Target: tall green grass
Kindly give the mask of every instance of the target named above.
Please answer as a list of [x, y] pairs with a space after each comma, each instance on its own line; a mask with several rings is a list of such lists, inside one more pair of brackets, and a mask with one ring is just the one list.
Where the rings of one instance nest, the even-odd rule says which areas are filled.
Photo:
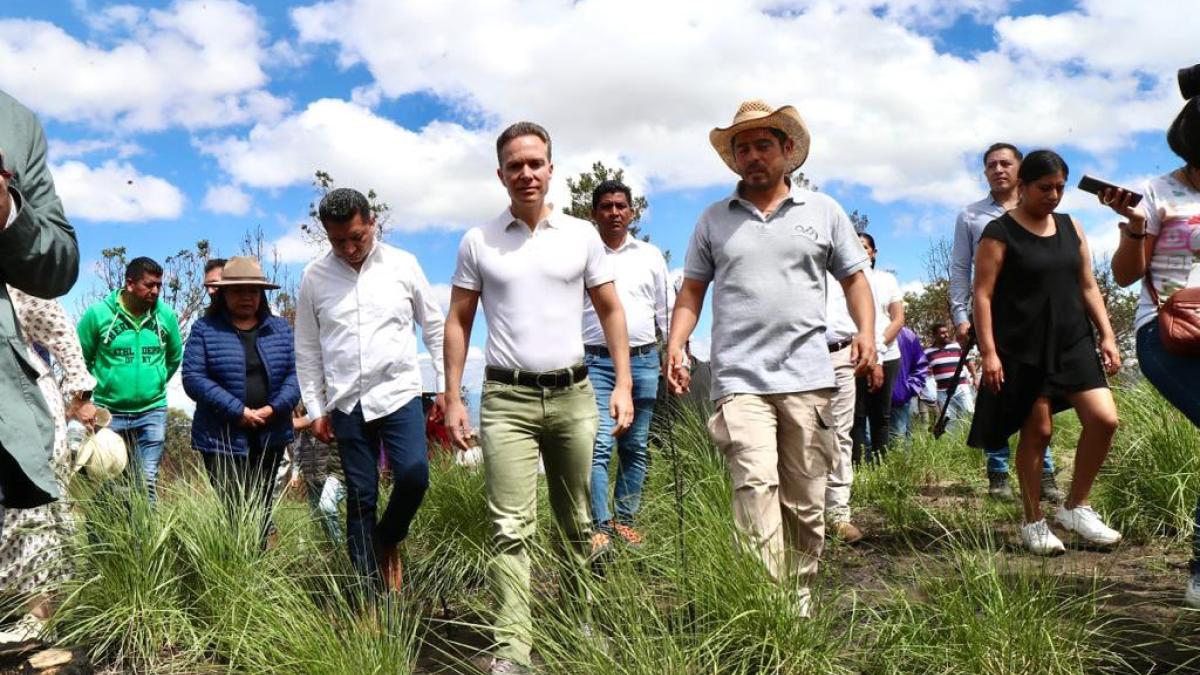
[[[570, 602], [560, 592], [551, 517], [543, 484], [539, 498], [539, 532], [533, 546], [535, 652], [545, 673], [697, 674], [702, 673], [1086, 673], [1127, 671], [1104, 609], [1109, 591], [1085, 570], [1063, 577], [1049, 564], [1026, 557], [1007, 540], [1019, 516], [1014, 505], [985, 501], [982, 454], [963, 445], [961, 431], [936, 441], [919, 429], [910, 445], [894, 449], [882, 464], [858, 471], [852, 506], [876, 527], [863, 548], [830, 547], [814, 588], [814, 617], [797, 619], [794, 592], [771, 582], [758, 562], [737, 545], [726, 464], [707, 436], [704, 410], [681, 406], [670, 425], [656, 427], [639, 523], [647, 543], [637, 550], [619, 546], [584, 582], [589, 603]], [[403, 597], [373, 604], [356, 595], [343, 544], [324, 544], [303, 503], [287, 499], [274, 510], [280, 545], [265, 552], [258, 548], [260, 513], [247, 506], [231, 519], [202, 476], [189, 468], [167, 484], [157, 508], [112, 489], [81, 497], [73, 561], [77, 573], [67, 588], [54, 626], [64, 642], [88, 644], [102, 663], [132, 673], [408, 673], [441, 661], [453, 672], [473, 672], [468, 659], [488, 651], [491, 602], [486, 574], [490, 535], [482, 468], [457, 466], [443, 457], [431, 464], [431, 486], [404, 550], [407, 586]], [[1130, 535], [1165, 539], [1178, 550], [1186, 548], [1197, 486], [1198, 434], [1146, 387], [1117, 391], [1124, 424], [1095, 495], [1096, 504]], [[1077, 426], [1065, 419], [1056, 450], [1067, 454]]]

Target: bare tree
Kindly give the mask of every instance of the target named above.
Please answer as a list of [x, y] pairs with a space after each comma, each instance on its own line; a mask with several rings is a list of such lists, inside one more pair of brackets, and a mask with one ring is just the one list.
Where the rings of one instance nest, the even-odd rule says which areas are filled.
[[[181, 337], [186, 340], [192, 322], [205, 305], [207, 298], [207, 293], [203, 285], [203, 270], [205, 262], [214, 254], [207, 240], [198, 240], [192, 247], [183, 249], [162, 259], [163, 283], [160, 299], [174, 310], [179, 320]], [[125, 287], [125, 271], [128, 263], [126, 246], [103, 248], [96, 272], [102, 286], [83, 297], [80, 313], [89, 305], [104, 298], [110, 291]]]
[[[319, 244], [327, 242], [327, 236], [324, 228], [319, 219], [319, 203], [324, 196], [337, 187], [335, 179], [326, 171], [318, 169], [315, 173], [312, 184], [316, 194], [308, 209], [309, 221], [300, 225], [305, 240], [310, 243]], [[377, 237], [382, 238], [390, 218], [390, 207], [387, 203], [379, 201], [377, 193], [374, 189], [368, 189], [366, 196], [375, 220]]]

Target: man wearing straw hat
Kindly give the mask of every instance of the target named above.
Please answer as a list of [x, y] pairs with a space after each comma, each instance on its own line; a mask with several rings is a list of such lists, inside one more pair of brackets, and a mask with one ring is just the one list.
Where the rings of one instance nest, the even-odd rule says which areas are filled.
[[[414, 329], [419, 326], [434, 369], [436, 391], [443, 390], [442, 366], [443, 314], [418, 261], [412, 254], [377, 240], [375, 218], [367, 198], [358, 190], [339, 188], [326, 194], [317, 211], [332, 248], [307, 266], [301, 283], [296, 316], [296, 363], [302, 398], [312, 422], [312, 435], [327, 444], [336, 436], [347, 487], [347, 541], [353, 568], [376, 588], [400, 591], [403, 571], [396, 546], [403, 540], [428, 488], [429, 474], [425, 440], [425, 419], [420, 395], [423, 388]], [[392, 470], [392, 493], [379, 521], [375, 522], [379, 489], [378, 456], [381, 443]]]
[[761, 559], [772, 579], [795, 590], [797, 615], [809, 616], [811, 602], [808, 587], [823, 547], [826, 477], [837, 458], [832, 405], [835, 377], [825, 333], [826, 271], [840, 283], [857, 330], [848, 349], [857, 375], [865, 375], [876, 360], [872, 295], [864, 273], [870, 262], [845, 211], [830, 197], [792, 184], [789, 177], [807, 158], [810, 136], [798, 112], [791, 105], [776, 109], [756, 99], [742, 103], [731, 126], [712, 130], [709, 141], [727, 166], [742, 178], [734, 192], [703, 211], [692, 235], [670, 328], [666, 374], [673, 393], [684, 393], [689, 386], [684, 345], [696, 325], [709, 283], [713, 284], [712, 394], [717, 407], [708, 428], [728, 464], [732, 479], [734, 517], [745, 547]]

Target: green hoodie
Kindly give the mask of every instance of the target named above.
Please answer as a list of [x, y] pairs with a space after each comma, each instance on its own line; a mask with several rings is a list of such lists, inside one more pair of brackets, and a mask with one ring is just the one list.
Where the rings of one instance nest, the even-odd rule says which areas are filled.
[[182, 345], [177, 318], [171, 308], [159, 300], [155, 307], [139, 318], [135, 318], [121, 305], [119, 288], [103, 300], [92, 305], [86, 310], [77, 327], [78, 335], [87, 367], [98, 382], [93, 398], [96, 404], [114, 412], [137, 413], [166, 406], [166, 384], [179, 367], [182, 359]]

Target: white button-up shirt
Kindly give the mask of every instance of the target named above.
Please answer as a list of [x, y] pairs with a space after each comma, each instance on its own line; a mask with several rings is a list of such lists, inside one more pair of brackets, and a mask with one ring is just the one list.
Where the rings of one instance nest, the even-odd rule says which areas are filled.
[[580, 329], [585, 291], [613, 280], [612, 266], [599, 235], [590, 223], [555, 211], [531, 229], [507, 210], [485, 225], [468, 230], [460, 245], [453, 285], [480, 293], [488, 331], [485, 359], [487, 365], [518, 370], [547, 371], [568, 367], [583, 361], [583, 348]]
[[330, 251], [307, 266], [300, 286], [295, 331], [296, 366], [302, 396], [310, 418], [320, 417], [335, 409], [348, 414], [360, 402], [365, 421], [378, 419], [402, 407], [422, 392], [421, 370], [418, 363], [415, 328], [419, 324], [435, 370], [437, 391], [443, 391], [443, 316], [420, 265], [412, 254], [378, 241], [357, 272]]
[[[625, 241], [615, 250], [605, 246], [607, 257], [612, 262], [615, 276], [614, 283], [625, 314], [630, 347], [656, 343], [655, 324], [665, 338], [668, 334], [668, 317], [674, 302], [674, 289], [669, 279], [669, 274], [664, 256], [656, 246], [626, 234]], [[582, 334], [584, 345], [606, 346], [605, 333], [589, 296], [585, 296]]]

